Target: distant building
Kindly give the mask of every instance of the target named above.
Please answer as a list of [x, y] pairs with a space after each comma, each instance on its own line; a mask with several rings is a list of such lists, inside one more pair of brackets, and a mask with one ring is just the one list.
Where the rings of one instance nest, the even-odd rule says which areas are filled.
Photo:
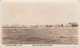
[[72, 25], [70, 26], [73, 27], [78, 27], [78, 23], [73, 22], [68, 24]]
[[66, 27], [78, 27], [78, 24], [74, 22], [70, 23], [69, 23], [64, 26]]

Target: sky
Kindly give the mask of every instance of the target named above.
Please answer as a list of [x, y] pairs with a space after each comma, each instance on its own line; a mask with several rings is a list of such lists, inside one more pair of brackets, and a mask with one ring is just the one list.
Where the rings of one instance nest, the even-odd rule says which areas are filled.
[[2, 2], [79, 2], [79, 0], [2, 0]]
[[57, 24], [62, 24], [72, 22], [76, 22], [76, 17], [75, 19], [76, 13], [76, 4], [74, 3], [3, 3], [2, 6], [2, 24], [5, 25], [5, 24], [10, 25], [16, 24], [19, 25], [39, 25], [52, 24], [50, 25]]

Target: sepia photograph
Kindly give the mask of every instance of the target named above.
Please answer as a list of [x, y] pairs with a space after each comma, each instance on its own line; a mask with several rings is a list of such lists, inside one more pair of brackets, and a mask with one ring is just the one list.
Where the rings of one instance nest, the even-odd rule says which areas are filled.
[[66, 44], [70, 45], [68, 44], [73, 45], [78, 45], [79, 40], [78, 37], [78, 29], [79, 25], [76, 19], [76, 4], [74, 3], [67, 3], [69, 4], [65, 3], [3, 3], [2, 6], [2, 16], [3, 14], [2, 21], [2, 44], [54, 44], [63, 45], [61, 44], [68, 45]]

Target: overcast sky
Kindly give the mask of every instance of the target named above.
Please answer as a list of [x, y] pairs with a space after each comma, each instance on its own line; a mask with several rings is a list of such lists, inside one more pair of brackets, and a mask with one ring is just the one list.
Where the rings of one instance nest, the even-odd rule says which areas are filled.
[[38, 24], [36, 25], [40, 24], [38, 25], [42, 24], [40, 25], [51, 24], [59, 24], [71, 22], [76, 22], [75, 15], [76, 17], [76, 4], [71, 3], [67, 4], [69, 3], [6, 3], [2, 4], [2, 14], [3, 20], [2, 18], [3, 24], [3, 25], [7, 24], [10, 25], [14, 24], [27, 25], [33, 25]]

